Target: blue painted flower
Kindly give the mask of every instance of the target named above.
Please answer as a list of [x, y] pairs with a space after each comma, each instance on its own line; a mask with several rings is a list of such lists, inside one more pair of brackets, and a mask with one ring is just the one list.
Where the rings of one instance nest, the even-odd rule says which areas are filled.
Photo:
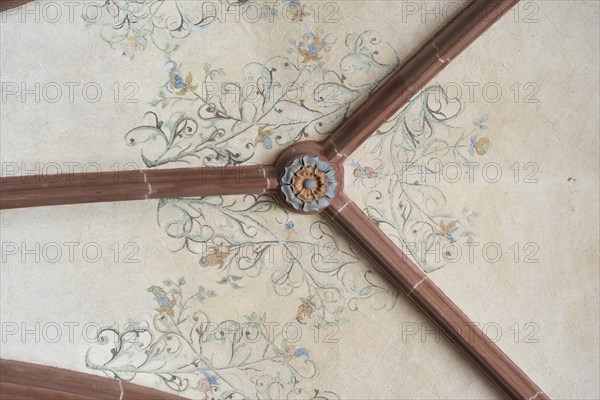
[[164, 307], [169, 306], [170, 302], [170, 300], [167, 296], [167, 294], [164, 289], [158, 286], [151, 286], [151, 287], [147, 289], [147, 291], [153, 294], [159, 306]]
[[474, 156], [474, 151], [475, 151], [474, 147], [475, 143], [477, 140], [477, 136], [473, 136], [470, 138], [469, 153], [472, 156]]
[[182, 76], [180, 72], [179, 67], [175, 62], [168, 60], [166, 64], [171, 66], [169, 73], [169, 79], [165, 86], [170, 92], [179, 95], [183, 95], [190, 91], [196, 90], [198, 86], [193, 83], [193, 76], [189, 72], [185, 79]]
[[285, 228], [289, 230], [293, 229], [295, 226], [294, 222], [292, 221], [287, 221], [285, 224]]
[[273, 141], [272, 139], [273, 131], [269, 129], [265, 126], [260, 126], [258, 132], [255, 143], [262, 143], [264, 148], [269, 150], [273, 148]]
[[163, 296], [159, 298], [157, 297], [156, 299], [160, 307], [165, 307], [169, 306], [170, 302], [170, 300], [167, 296]]
[[263, 140], [263, 147], [266, 149], [272, 149], [273, 145], [272, 140], [270, 136], [265, 136]]
[[321, 49], [322, 48], [317, 47], [314, 43], [310, 43], [308, 46], [308, 53], [312, 55], [318, 53]]
[[210, 384], [215, 385], [219, 384], [218, 383], [218, 379], [217, 376], [211, 375], [206, 372], [203, 372], [203, 374], [210, 383]]
[[173, 317], [174, 315], [173, 307], [175, 306], [176, 302], [175, 298], [170, 299], [165, 291], [162, 287], [154, 285], [147, 289], [147, 291], [153, 294], [159, 306], [157, 310], [161, 313], [163, 313]]
[[457, 240], [454, 236], [454, 235], [459, 229], [460, 228], [456, 227], [448, 231], [447, 238], [451, 241], [449, 242], [453, 243], [457, 242]]
[[329, 52], [336, 40], [329, 40], [329, 35], [323, 36], [323, 32], [321, 29], [317, 29], [314, 33], [310, 31], [303, 36], [303, 41], [298, 44], [298, 52], [303, 58], [302, 63], [306, 63], [312, 61], [318, 61], [322, 58], [321, 51]]
[[180, 75], [177, 75], [173, 77], [174, 81], [173, 85], [175, 89], [182, 89], [186, 87], [187, 86], [183, 79]]
[[296, 159], [285, 169], [285, 173], [281, 180], [281, 189], [285, 196], [288, 203], [297, 210], [302, 210], [306, 212], [312, 212], [319, 211], [329, 206], [336, 193], [338, 182], [336, 172], [327, 162], [321, 161], [318, 157], [304, 156], [304, 157]]
[[304, 356], [308, 357], [309, 355], [309, 353], [307, 349], [303, 348], [299, 348], [294, 351], [294, 356], [297, 357]]
[[191, 73], [188, 74], [184, 81], [181, 75], [177, 74], [172, 75], [170, 83], [170, 88], [176, 91], [176, 95], [183, 95], [189, 91], [193, 91], [197, 89], [197, 85], [193, 85], [193, 78]]

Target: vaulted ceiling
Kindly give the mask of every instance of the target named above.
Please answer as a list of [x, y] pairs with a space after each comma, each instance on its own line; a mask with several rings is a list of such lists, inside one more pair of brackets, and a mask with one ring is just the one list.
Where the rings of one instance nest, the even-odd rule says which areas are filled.
[[598, 213], [598, 84], [600, 7], [596, 1], [354, 1], [350, 2], [258, 1], [111, 0], [87, 2], [4, 2], [0, 28], [2, 99], [1, 119], [2, 327], [2, 393], [27, 398], [117, 398], [312, 398], [597, 398], [600, 394], [599, 370]]

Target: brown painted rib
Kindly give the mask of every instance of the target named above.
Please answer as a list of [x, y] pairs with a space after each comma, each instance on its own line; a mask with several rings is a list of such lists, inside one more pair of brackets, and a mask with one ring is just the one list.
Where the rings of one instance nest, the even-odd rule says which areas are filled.
[[439, 32], [413, 56], [387, 79], [359, 109], [340, 125], [326, 141], [326, 155], [333, 160], [343, 160], [352, 153], [385, 122], [399, 110], [421, 89], [440, 72], [456, 57], [489, 28], [503, 15], [511, 9], [520, 0], [476, 0], [468, 6]]
[[4, 0], [0, 2], [0, 12], [4, 12], [21, 6], [28, 3], [35, 1], [33, 0]]
[[402, 291], [437, 324], [444, 333], [480, 367], [487, 376], [512, 398], [541, 400], [549, 398], [524, 372], [469, 319], [467, 315], [438, 288], [418, 266], [413, 262], [363, 213], [361, 209], [344, 194], [340, 194], [334, 200], [326, 212], [339, 227], [356, 242], [367, 255], [376, 262], [385, 276]]
[[97, 174], [86, 174], [32, 175], [28, 176], [2, 177], [0, 183], [0, 209], [5, 209], [69, 204], [137, 200], [176, 197], [188, 197], [214, 195], [254, 194], [277, 188], [279, 182], [275, 177], [275, 168], [271, 165], [247, 165], [245, 166], [140, 170], [113, 172], [104, 172]]
[[164, 392], [122, 381], [120, 385], [118, 380], [46, 366], [2, 359], [0, 363], [0, 399], [24, 399], [47, 400], [65, 399], [114, 400], [120, 398], [122, 386], [124, 400], [150, 400], [154, 399], [169, 400], [180, 400], [184, 398]]

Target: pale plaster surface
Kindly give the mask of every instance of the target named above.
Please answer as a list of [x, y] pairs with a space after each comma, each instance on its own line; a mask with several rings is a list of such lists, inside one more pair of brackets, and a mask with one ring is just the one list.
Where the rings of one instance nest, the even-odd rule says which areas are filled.
[[[169, 391], [159, 376], [167, 370], [190, 384], [178, 387], [184, 397], [203, 399], [211, 392], [218, 397], [231, 390], [252, 398], [310, 398], [317, 391], [326, 398], [499, 398], [503, 396], [401, 295], [397, 294], [324, 218], [289, 215], [266, 198], [232, 197], [164, 202], [152, 201], [52, 207], [2, 211], [1, 357], [102, 374]], [[346, 163], [346, 192], [381, 222], [384, 230], [399, 242], [433, 237], [442, 247], [453, 242], [463, 255], [448, 263], [435, 249], [426, 257], [442, 257], [423, 266], [433, 280], [476, 322], [553, 398], [600, 398], [598, 359], [598, 3], [594, 2], [523, 2], [459, 57], [436, 80], [451, 98], [460, 87], [463, 112], [442, 124], [424, 130], [418, 108], [409, 108], [386, 124], [387, 133], [372, 138]], [[322, 114], [341, 115], [364, 100], [364, 92], [416, 50], [459, 9], [428, 1], [437, 14], [424, 14], [422, 2], [351, 2], [330, 3], [336, 6], [296, 23], [281, 18], [215, 22], [180, 39], [156, 35], [156, 41], [181, 47], [168, 53], [149, 42], [130, 59], [121, 42], [110, 44], [101, 39], [115, 30], [81, 21], [81, 8], [56, 22], [24, 20], [22, 14], [7, 15], [0, 25], [1, 81], [33, 86], [56, 81], [65, 91], [57, 102], [17, 95], [8, 95], [4, 84], [0, 120], [3, 175], [41, 173], [73, 168], [74, 172], [153, 167], [143, 160], [159, 160], [165, 149], [160, 137], [132, 146], [128, 139], [145, 140], [157, 132], [148, 111], [155, 112], [167, 131], [189, 117], [201, 127], [170, 152], [170, 156], [219, 128], [242, 133], [222, 142], [218, 151], [242, 154], [243, 162], [271, 162], [289, 141], [323, 138], [335, 120], [321, 133], [314, 129]], [[201, 85], [207, 70], [225, 68], [219, 80], [252, 83], [263, 68], [243, 66], [282, 56], [306, 69], [304, 89], [325, 82], [337, 90], [334, 103], [312, 103], [310, 112], [278, 102], [282, 112], [263, 115], [238, 99], [222, 102], [232, 116], [236, 106], [245, 125], [232, 125], [228, 119], [201, 118], [202, 103], [189, 89]], [[412, 131], [441, 141], [466, 135], [457, 160], [442, 152], [435, 153], [450, 174], [449, 163], [480, 162], [480, 167], [456, 182], [404, 171], [412, 180], [427, 179], [444, 197], [421, 191], [427, 212], [393, 212], [402, 203], [393, 187], [395, 165], [388, 146], [406, 118]], [[275, 328], [272, 342], [241, 340], [232, 348], [213, 341], [202, 351], [184, 344], [169, 354], [160, 340], [181, 333], [195, 311], [203, 322], [246, 321], [253, 312]], [[131, 321], [154, 335], [148, 343], [158, 352], [149, 368], [143, 351], [121, 348], [119, 362], [105, 365], [111, 342], [99, 347], [94, 334], [98, 327], [111, 327], [123, 334]], [[207, 150], [199, 155], [160, 164], [159, 168], [232, 164], [228, 158], [206, 160]], [[104, 92], [96, 104], [86, 100], [78, 89], [70, 102], [63, 83], [98, 84]], [[375, 50], [356, 47], [358, 34], [377, 30], [376, 64], [363, 57]], [[312, 33], [331, 44], [313, 42], [317, 58], [302, 63], [303, 36]], [[204, 374], [183, 368], [201, 355], [209, 355], [215, 364]], [[482, 256], [485, 243], [502, 250], [502, 258], [493, 264]], [[172, 290], [180, 278], [190, 302], [181, 314], [178, 294]], [[497, 183], [482, 173], [482, 167], [495, 162], [503, 174]], [[285, 324], [291, 324], [287, 336], [300, 327], [301, 339], [281, 344]], [[403, 218], [424, 230], [398, 231]], [[169, 59], [179, 66], [178, 88], [170, 86], [174, 76]], [[127, 84], [134, 84], [136, 102], [126, 102]], [[161, 92], [172, 101], [165, 106], [153, 104]], [[471, 261], [467, 241], [480, 243]], [[333, 9], [337, 18], [326, 22], [322, 14]], [[451, 102], [443, 105], [449, 116], [458, 108]], [[281, 75], [280, 83], [289, 83], [296, 75]], [[241, 255], [236, 244], [253, 250]], [[204, 239], [219, 248], [202, 248]], [[309, 135], [295, 137], [305, 125]], [[481, 147], [470, 149], [472, 136]], [[285, 67], [278, 59], [269, 67]], [[191, 16], [198, 10], [186, 3]], [[503, 91], [496, 101], [494, 87]], [[289, 131], [281, 126], [295, 122]]]
[[[465, 221], [452, 235], [457, 242], [441, 241], [439, 247], [432, 246], [425, 257], [431, 270], [430, 277], [520, 366], [553, 398], [596, 398], [600, 395], [599, 380], [598, 295], [599, 271], [598, 195], [599, 191], [598, 78], [599, 53], [594, 43], [598, 43], [598, 2], [535, 2], [537, 11], [531, 23], [517, 22], [508, 15], [469, 48], [434, 80], [453, 98], [462, 93], [463, 113], [451, 121], [458, 136], [474, 128], [473, 121], [487, 115], [486, 128], [477, 130], [472, 136], [489, 138], [491, 144], [483, 156], [466, 154], [467, 160], [441, 155], [444, 166], [440, 172], [424, 176], [411, 169], [405, 175], [407, 184], [414, 180], [440, 188], [445, 197], [445, 203], [431, 207], [436, 222]], [[365, 178], [366, 185], [351, 186], [347, 190], [362, 207], [378, 207], [381, 201], [394, 201], [381, 183], [377, 188], [384, 193], [383, 200], [373, 200], [363, 188], [373, 181]], [[374, 137], [346, 165], [347, 179], [354, 179], [352, 162], [378, 167], [377, 162], [368, 151], [376, 147], [380, 139]], [[445, 139], [445, 127], [437, 126], [433, 135]], [[469, 226], [463, 208], [476, 213]], [[456, 175], [458, 164], [465, 175]], [[387, 228], [388, 234], [398, 233], [394, 228]], [[433, 235], [440, 239], [439, 226]], [[426, 246], [419, 242], [419, 250]]]

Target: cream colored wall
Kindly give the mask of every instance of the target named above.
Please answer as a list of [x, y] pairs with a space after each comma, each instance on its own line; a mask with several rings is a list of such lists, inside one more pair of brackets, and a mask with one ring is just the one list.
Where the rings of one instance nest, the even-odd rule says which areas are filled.
[[[147, 201], [2, 211], [2, 336], [1, 357], [120, 377], [168, 391], [158, 374], [170, 371], [182, 380], [182, 396], [201, 399], [212, 391], [219, 396], [231, 390], [249, 397], [308, 397], [317, 391], [328, 398], [501, 398], [501, 394], [406, 300], [376, 274], [373, 267], [322, 219], [288, 214], [266, 198], [232, 197], [165, 202]], [[456, 245], [466, 252], [468, 238], [483, 244], [498, 243], [504, 254], [496, 264], [484, 260], [479, 247], [472, 262], [464, 256], [454, 263], [432, 263], [430, 276], [473, 319], [495, 336], [494, 327], [502, 330], [497, 343], [553, 398], [599, 398], [598, 339], [598, 6], [597, 2], [523, 2], [449, 66], [435, 81], [447, 89], [462, 87], [463, 111], [446, 127], [434, 125], [431, 138], [445, 139], [470, 132], [461, 150], [467, 161], [499, 165], [504, 176], [495, 184], [477, 170], [474, 181], [436, 182], [446, 201], [431, 209], [434, 237], [445, 245], [439, 222], [460, 221]], [[98, 169], [145, 167], [140, 153], [160, 157], [160, 139], [138, 146], [126, 146], [127, 133], [151, 121], [144, 113], [155, 111], [168, 131], [174, 116], [183, 115], [200, 122], [200, 133], [228, 124], [198, 117], [202, 103], [190, 90], [180, 95], [172, 86], [167, 57], [179, 64], [182, 81], [191, 73], [190, 89], [204, 80], [205, 64], [224, 69], [224, 79], [242, 82], [244, 65], [282, 56], [306, 69], [301, 82], [334, 82], [341, 97], [336, 116], [363, 100], [358, 82], [374, 83], [411, 54], [453, 15], [446, 2], [427, 2], [439, 14], [425, 14], [422, 2], [350, 2], [332, 3], [337, 22], [316, 21], [315, 8], [326, 3], [303, 3], [310, 14], [300, 24], [276, 15], [273, 20], [215, 22], [183, 39], [171, 38], [158, 28], [144, 38], [182, 46], [168, 54], [149, 41], [145, 48], [102, 41], [115, 30], [81, 21], [82, 4], [70, 22], [65, 3], [57, 3], [65, 14], [57, 23], [48, 22], [50, 9], [41, 2], [27, 6], [40, 16], [7, 13], [1, 25], [1, 69], [4, 95], [0, 117], [3, 175], [52, 172], [55, 168], [94, 171]], [[388, 216], [400, 202], [387, 191], [395, 172], [386, 147], [377, 151], [377, 145], [397, 136], [394, 130], [370, 141], [349, 160], [378, 170], [379, 179], [370, 178], [347, 164], [346, 191], [362, 206]], [[222, 149], [245, 149], [249, 162], [271, 162], [284, 146], [275, 141], [279, 122], [300, 114], [306, 120], [286, 133], [291, 141], [305, 121], [309, 127], [330, 109], [317, 103], [318, 115], [299, 109], [280, 113], [279, 120], [249, 118], [245, 132], [225, 142]], [[230, 335], [223, 346], [206, 334], [202, 349], [193, 339], [194, 327], [227, 321], [256, 322], [251, 313], [266, 319], [258, 324], [275, 334], [255, 342], [242, 338], [232, 348]], [[12, 83], [33, 87], [38, 82], [97, 84], [104, 92], [96, 104], [76, 93], [72, 103], [65, 95], [53, 104], [43, 92], [41, 102], [6, 93]], [[117, 359], [109, 363], [111, 340], [101, 347], [94, 336], [98, 327], [112, 327], [121, 334], [134, 326], [144, 330], [143, 341], [158, 353], [149, 357], [143, 351], [121, 346]], [[356, 46], [358, 34], [376, 29], [380, 65], [360, 55], [365, 52]], [[309, 32], [328, 40], [316, 54], [322, 59], [302, 62], [303, 36]], [[490, 138], [484, 155], [468, 152], [472, 135]], [[502, 88], [502, 96], [496, 102], [480, 90], [485, 85]], [[201, 240], [220, 244], [222, 253], [202, 252]], [[486, 115], [486, 129], [472, 133], [474, 120]], [[175, 104], [152, 105], [161, 92]], [[125, 102], [128, 83], [137, 90], [132, 102]], [[536, 166], [535, 183], [524, 182], [526, 173]], [[527, 250], [538, 249], [530, 263], [522, 262]], [[480, 84], [471, 100], [467, 82]], [[383, 192], [383, 200], [372, 202], [372, 190]], [[264, 132], [273, 139], [272, 149], [265, 148]], [[518, 263], [510, 246], [517, 242], [520, 250]], [[186, 367], [195, 360], [205, 375]], [[464, 207], [478, 215], [465, 222]], [[161, 347], [168, 336], [180, 346]], [[513, 164], [519, 163], [520, 178], [515, 182]], [[183, 297], [173, 291], [181, 277]], [[189, 165], [201, 166], [203, 161], [188, 157]], [[343, 87], [338, 78], [343, 74], [351, 78]], [[112, 88], [116, 82], [120, 91], [116, 102]], [[285, 84], [296, 75], [288, 74], [280, 78]], [[193, 17], [195, 4], [184, 3]], [[246, 244], [244, 255], [233, 244]], [[185, 165], [172, 161], [163, 169]], [[329, 260], [313, 258], [316, 250]], [[169, 8], [156, 15], [169, 18]], [[238, 102], [224, 104], [230, 112]], [[142, 136], [156, 131], [137, 129]], [[181, 249], [186, 237], [192, 247]], [[402, 118], [419, 118], [406, 111]], [[302, 337], [291, 341], [297, 328]], [[189, 326], [195, 312], [198, 322]], [[313, 132], [308, 139], [323, 137]]]

